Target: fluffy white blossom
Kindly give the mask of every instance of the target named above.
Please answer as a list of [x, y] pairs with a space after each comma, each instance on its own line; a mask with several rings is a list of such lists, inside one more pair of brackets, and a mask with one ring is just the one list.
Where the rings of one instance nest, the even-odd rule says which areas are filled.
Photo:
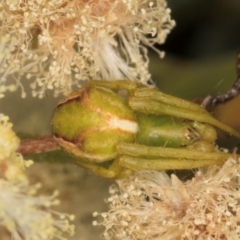
[[[10, 65], [10, 61], [9, 63], [8, 60], [10, 56], [14, 46], [14, 43], [16, 43], [15, 39], [10, 37], [9, 35], [3, 36], [0, 35], [1, 36], [0, 39], [0, 98], [4, 97], [4, 92], [9, 91], [14, 91], [17, 89], [17, 85], [19, 85], [20, 84], [16, 82], [15, 84], [6, 82], [8, 76], [14, 73], [16, 69]], [[25, 95], [25, 94], [23, 91], [22, 94], [23, 98]]]
[[69, 222], [69, 220], [73, 220], [73, 216], [67, 214], [54, 211], [51, 207], [60, 203], [56, 198], [57, 191], [51, 196], [37, 196], [36, 193], [40, 186], [40, 183], [33, 186], [29, 185], [29, 181], [24, 173], [25, 168], [32, 164], [31, 160], [26, 161], [20, 154], [16, 152], [20, 142], [12, 129], [12, 124], [8, 122], [8, 117], [0, 113], [0, 219], [1, 225], [7, 229], [10, 232], [12, 240], [38, 240], [63, 239], [63, 233], [66, 232], [72, 235], [74, 231], [74, 227]]
[[2, 70], [3, 74], [0, 83], [5, 82], [9, 73], [14, 74], [17, 86], [22, 86], [20, 81], [22, 74], [27, 73], [26, 77], [32, 81], [30, 85], [33, 90], [33, 95], [42, 97], [46, 89], [54, 89], [55, 95], [62, 93], [66, 94], [75, 86], [79, 86], [82, 81], [93, 79], [128, 79], [145, 83], [151, 78], [148, 69], [147, 47], [151, 47], [163, 56], [161, 52], [154, 47], [156, 43], [160, 44], [164, 42], [166, 37], [174, 25], [170, 17], [170, 11], [167, 7], [165, 0], [74, 0], [70, 1], [64, 0], [30, 0], [26, 1], [0, 0], [0, 41], [6, 43], [4, 48], [12, 53], [5, 59], [5, 64]]
[[19, 145], [20, 141], [12, 129], [12, 124], [8, 121], [9, 119], [8, 117], [2, 114], [0, 114], [0, 134], [1, 132], [0, 139], [0, 161], [1, 161], [10, 157], [11, 157], [11, 153], [12, 155], [17, 149]]
[[169, 177], [165, 172], [149, 171], [141, 171], [126, 179], [117, 181], [118, 187], [112, 187], [110, 190], [111, 196], [108, 200], [110, 205], [109, 211], [104, 213], [99, 213], [95, 212], [93, 216], [99, 216], [103, 219], [100, 222], [94, 221], [94, 225], [100, 224], [105, 226], [105, 230], [104, 235], [105, 239], [143, 240], [158, 240], [162, 239], [167, 240], [199, 240], [240, 239], [240, 193], [239, 189], [240, 177], [240, 162], [234, 159], [229, 159], [222, 167], [218, 166], [212, 166], [205, 170], [200, 170], [196, 172], [195, 177], [190, 180], [182, 183], [174, 174]]

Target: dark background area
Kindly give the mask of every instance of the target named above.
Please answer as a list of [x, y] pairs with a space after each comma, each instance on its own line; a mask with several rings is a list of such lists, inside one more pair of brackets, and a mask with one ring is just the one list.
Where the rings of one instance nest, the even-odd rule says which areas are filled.
[[172, 31], [163, 47], [166, 52], [175, 56], [187, 59], [202, 59], [217, 56], [227, 52], [235, 52], [237, 53], [240, 48], [240, 0], [232, 0], [228, 1], [224, 0], [168, 0], [168, 5], [172, 12], [172, 18], [176, 21], [177, 25]]

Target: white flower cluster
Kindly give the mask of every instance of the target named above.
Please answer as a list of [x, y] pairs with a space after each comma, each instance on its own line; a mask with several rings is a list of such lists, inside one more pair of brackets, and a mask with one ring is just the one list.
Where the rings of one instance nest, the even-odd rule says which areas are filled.
[[30, 0], [26, 1], [0, 0], [0, 30], [1, 42], [8, 40], [4, 47], [11, 51], [9, 55], [5, 60], [2, 77], [0, 83], [5, 82], [9, 73], [14, 74], [17, 86], [21, 86], [20, 78], [26, 73], [27, 78], [32, 80], [31, 86], [34, 96], [42, 97], [47, 89], [54, 89], [55, 95], [62, 93], [66, 94], [71, 91], [73, 86], [80, 86], [82, 81], [93, 79], [103, 79], [107, 80], [122, 79], [128, 79], [145, 83], [151, 78], [148, 69], [147, 47], [151, 47], [162, 55], [153, 45], [157, 43], [161, 44], [175, 24], [170, 17], [170, 10], [166, 7], [166, 0], [86, 0], [82, 1], [52, 0]]
[[[9, 37], [11, 36], [8, 35], [0, 37], [0, 82], [0, 98], [4, 97], [4, 92], [9, 91], [15, 91], [17, 88], [18, 83], [14, 84], [10, 84], [7, 82], [6, 81], [9, 75], [13, 74], [16, 70], [15, 67], [11, 66], [10, 65], [9, 58], [13, 49], [14, 43], [16, 43], [15, 39]], [[23, 98], [25, 95], [23, 91], [22, 96]]]
[[94, 220], [93, 225], [105, 225], [105, 230], [104, 235], [105, 239], [143, 240], [157, 240], [161, 239], [172, 240], [187, 240], [185, 239], [199, 240], [240, 239], [240, 193], [239, 189], [240, 177], [240, 162], [230, 158], [222, 167], [212, 166], [205, 170], [196, 172], [195, 177], [187, 182], [182, 182], [173, 174], [170, 178], [165, 172], [149, 171], [144, 171], [138, 172], [129, 178], [118, 181], [118, 189], [116, 186], [110, 189], [111, 196], [108, 200], [110, 204], [110, 211], [103, 213], [94, 212], [94, 217], [99, 216], [103, 219], [98, 222]]
[[69, 224], [69, 220], [73, 220], [73, 216], [66, 214], [57, 212], [51, 209], [52, 206], [60, 203], [56, 198], [57, 191], [51, 196], [36, 196], [36, 193], [40, 186], [40, 183], [34, 186], [30, 186], [27, 178], [24, 173], [25, 168], [33, 163], [30, 159], [29, 161], [24, 160], [20, 154], [16, 152], [20, 142], [12, 129], [12, 124], [8, 122], [8, 118], [2, 114], [0, 114], [0, 219], [1, 225], [9, 231], [13, 240], [38, 240], [63, 239], [63, 233], [67, 231], [71, 236], [74, 232], [74, 226]]

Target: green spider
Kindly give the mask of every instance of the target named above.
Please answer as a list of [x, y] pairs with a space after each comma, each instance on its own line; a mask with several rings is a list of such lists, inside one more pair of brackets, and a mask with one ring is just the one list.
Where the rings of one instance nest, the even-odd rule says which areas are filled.
[[54, 137], [60, 146], [74, 157], [76, 164], [88, 169], [101, 176], [109, 178], [123, 178], [129, 176], [135, 171], [143, 169], [161, 170], [176, 169], [188, 169], [222, 163], [233, 155], [216, 151], [214, 145], [217, 135], [214, 126], [240, 139], [240, 133], [211, 116], [205, 109], [194, 103], [165, 94], [153, 88], [149, 88], [126, 80], [116, 81], [91, 81], [85, 86], [69, 95], [59, 103], [53, 114], [52, 121], [52, 129]]

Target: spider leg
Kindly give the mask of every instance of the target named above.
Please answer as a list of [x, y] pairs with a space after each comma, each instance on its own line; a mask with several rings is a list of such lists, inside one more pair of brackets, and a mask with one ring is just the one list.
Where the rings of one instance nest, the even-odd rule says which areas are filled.
[[131, 81], [127, 80], [117, 80], [113, 81], [101, 80], [90, 80], [86, 85], [86, 86], [93, 87], [95, 86], [100, 87], [108, 88], [114, 90], [124, 90], [124, 89], [130, 92], [134, 91], [137, 87], [137, 84]]
[[236, 65], [237, 71], [237, 78], [231, 89], [224, 94], [216, 96], [216, 97], [211, 96], [207, 96], [203, 101], [201, 105], [206, 109], [210, 110], [216, 105], [220, 103], [224, 103], [230, 100], [238, 95], [240, 91], [240, 52], [237, 57], [237, 61]]
[[128, 143], [120, 142], [117, 147], [117, 151], [119, 155], [126, 155], [135, 157], [152, 158], [166, 158], [179, 159], [206, 160], [225, 161], [229, 158], [233, 156], [233, 154], [226, 153], [222, 152], [206, 152], [198, 151], [194, 149], [180, 148], [174, 148], [173, 152], [173, 148], [154, 146], [149, 146], [132, 143]]
[[168, 115], [199, 122], [208, 123], [239, 138], [240, 138], [240, 133], [235, 130], [227, 125], [214, 118], [210, 113], [200, 106], [196, 104], [179, 98], [164, 94], [154, 89], [145, 88], [141, 88], [135, 90], [133, 97], [129, 96], [129, 104], [133, 110], [144, 113], [149, 114], [149, 113], [159, 115], [163, 114]]
[[76, 164], [86, 169], [90, 170], [96, 174], [97, 175], [107, 178], [118, 178], [117, 176], [120, 174], [120, 176], [119, 178], [122, 178], [132, 174], [132, 172], [128, 174], [124, 168], [119, 165], [119, 160], [116, 158], [112, 163], [109, 168], [106, 168], [102, 166], [88, 162], [85, 162], [79, 159], [75, 158], [74, 161]]
[[176, 97], [166, 94], [158, 90], [150, 88], [139, 88], [135, 90], [133, 95], [136, 97], [150, 99], [169, 105], [171, 105], [175, 107], [184, 109], [189, 110], [197, 111], [198, 112], [202, 112], [206, 113], [206, 110], [201, 106], [192, 102]]
[[214, 165], [223, 164], [227, 159], [221, 161], [217, 160], [201, 160], [181, 159], [161, 158], [157, 159], [141, 158], [124, 155], [120, 157], [119, 162], [122, 166], [126, 167], [133, 170], [134, 171], [143, 170], [156, 170], [160, 171], [169, 170], [181, 170], [192, 169], [207, 166]]
[[155, 147], [136, 144], [124, 143], [119, 143], [117, 151], [120, 154], [119, 163], [122, 166], [134, 170], [148, 169], [155, 170], [185, 169], [190, 169], [205, 166], [217, 164], [222, 164], [228, 159], [234, 155], [230, 154], [217, 152], [203, 152], [192, 149], [175, 149], [163, 147]]

